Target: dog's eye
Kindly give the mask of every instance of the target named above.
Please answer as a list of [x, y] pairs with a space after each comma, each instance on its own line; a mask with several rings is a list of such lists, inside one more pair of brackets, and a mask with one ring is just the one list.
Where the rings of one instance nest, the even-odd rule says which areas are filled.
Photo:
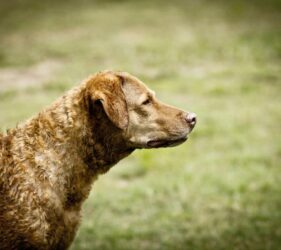
[[151, 99], [149, 98], [145, 100], [142, 104], [143, 105], [147, 105], [151, 103]]

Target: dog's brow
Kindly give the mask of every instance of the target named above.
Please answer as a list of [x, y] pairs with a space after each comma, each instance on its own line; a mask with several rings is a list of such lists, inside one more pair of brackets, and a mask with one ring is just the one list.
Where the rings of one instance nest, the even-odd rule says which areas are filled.
[[151, 98], [155, 97], [156, 93], [155, 95], [155, 91], [151, 90], [149, 90], [147, 94], [148, 97]]
[[149, 92], [147, 93], [143, 93], [139, 98], [140, 101], [144, 101], [148, 98], [150, 98], [150, 93]]

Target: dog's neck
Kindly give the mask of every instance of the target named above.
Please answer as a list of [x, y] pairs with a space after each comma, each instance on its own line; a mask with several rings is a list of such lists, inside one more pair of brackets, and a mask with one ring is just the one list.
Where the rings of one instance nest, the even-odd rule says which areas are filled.
[[[111, 167], [134, 151], [134, 150], [128, 146], [122, 135], [122, 131], [114, 125], [112, 123], [108, 118], [99, 102], [94, 104], [87, 95], [85, 89], [81, 88], [78, 93], [74, 93], [71, 97], [76, 100], [77, 96], [82, 97], [79, 101], [78, 105], [74, 105], [74, 107], [70, 107], [69, 110], [76, 110], [75, 115], [71, 117], [74, 125], [70, 127], [74, 136], [69, 140], [71, 147], [76, 148], [75, 152], [79, 152], [83, 164], [80, 166], [74, 166], [73, 179], [79, 181], [81, 186], [81, 179], [85, 180], [84, 185], [87, 191], [94, 179], [96, 179], [98, 175], [107, 172]], [[78, 194], [70, 193], [72, 197], [71, 201]], [[81, 176], [81, 166], [84, 171]], [[76, 103], [71, 101], [68, 103]], [[83, 173], [87, 173], [86, 177]], [[87, 198], [86, 194], [83, 198]]]
[[106, 172], [109, 168], [125, 157], [129, 155], [134, 149], [130, 148], [127, 144], [125, 139], [123, 138], [122, 131], [113, 124], [108, 118], [103, 109], [102, 105], [98, 102], [94, 103], [90, 100], [86, 100], [87, 104], [88, 116], [87, 128], [89, 130], [87, 134], [91, 135], [89, 140], [86, 140], [86, 145], [90, 151], [86, 157], [90, 161], [86, 162], [89, 168], [94, 168], [100, 173]]

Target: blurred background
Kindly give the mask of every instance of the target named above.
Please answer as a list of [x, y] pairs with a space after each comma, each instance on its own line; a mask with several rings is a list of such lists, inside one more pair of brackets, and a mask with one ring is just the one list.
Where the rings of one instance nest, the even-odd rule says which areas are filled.
[[118, 250], [145, 249], [149, 250], [200, 249], [280, 249], [281, 243], [281, 75], [281, 5], [279, 0], [257, 1], [212, 0], [136, 1], [92, 1], [88, 0], [70, 1], [9, 0], [0, 2], [0, 128], [2, 132], [34, 114], [92, 73], [106, 69], [123, 70], [139, 77], [152, 89], [156, 91], [158, 98], [167, 103], [198, 114], [198, 123], [187, 143], [175, 148], [138, 151], [121, 162], [94, 184], [92, 192], [84, 207], [82, 224], [71, 250], [82, 249]]

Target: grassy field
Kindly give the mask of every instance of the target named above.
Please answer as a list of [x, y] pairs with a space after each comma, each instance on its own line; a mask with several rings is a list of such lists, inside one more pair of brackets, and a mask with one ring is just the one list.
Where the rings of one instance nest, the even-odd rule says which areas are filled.
[[82, 223], [72, 249], [127, 250], [226, 249], [281, 249], [281, 52], [281, 1], [206, 1], [147, 1], [61, 1], [11, 0], [1, 3], [0, 12], [0, 129], [3, 131], [32, 115], [90, 74], [103, 69], [115, 69], [127, 71], [139, 77], [157, 92], [157, 96], [163, 101], [197, 113], [198, 124], [188, 142], [176, 148], [138, 151], [121, 162], [94, 184], [92, 193], [84, 206]]

